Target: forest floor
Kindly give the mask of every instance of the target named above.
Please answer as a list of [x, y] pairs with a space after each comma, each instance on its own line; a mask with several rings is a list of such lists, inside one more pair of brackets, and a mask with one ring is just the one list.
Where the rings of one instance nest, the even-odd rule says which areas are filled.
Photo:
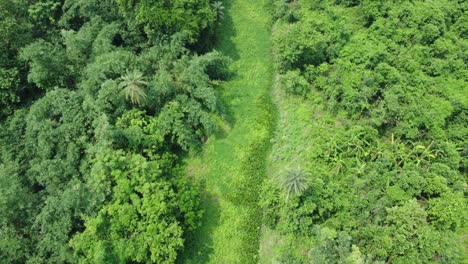
[[179, 260], [183, 263], [257, 263], [261, 223], [261, 210], [258, 205], [262, 181], [266, 174], [266, 160], [275, 118], [275, 109], [271, 100], [271, 91], [273, 71], [273, 64], [271, 56], [271, 23], [267, 8], [267, 0], [225, 0], [225, 16], [218, 33], [218, 44], [214, 48], [232, 58], [231, 69], [234, 75], [220, 87], [220, 97], [225, 109], [223, 119], [220, 123], [221, 131], [209, 138], [200, 153], [191, 153], [186, 160], [188, 177], [202, 188], [202, 206], [205, 212], [201, 227], [188, 238], [186, 250]]

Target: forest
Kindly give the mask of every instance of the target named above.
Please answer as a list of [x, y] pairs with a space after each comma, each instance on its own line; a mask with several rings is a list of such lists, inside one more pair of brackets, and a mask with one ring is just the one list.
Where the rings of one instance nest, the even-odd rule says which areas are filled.
[[0, 258], [2, 263], [173, 263], [183, 247], [185, 233], [199, 226], [201, 211], [198, 191], [183, 177], [179, 159], [184, 150], [197, 147], [214, 128], [213, 116], [219, 109], [215, 92], [216, 83], [227, 74], [227, 58], [207, 46], [213, 36], [221, 10], [214, 9], [215, 4], [208, 1], [138, 1], [106, 1], [90, 0], [44, 1], [2, 0], [0, 5], [1, 17], [1, 113], [3, 117], [0, 132], [0, 196]]
[[279, 84], [275, 91], [281, 115], [271, 154], [272, 176], [263, 189], [264, 222], [271, 230], [265, 239], [281, 241], [275, 245], [276, 258], [282, 263], [463, 263], [466, 258], [466, 198], [468, 115], [468, 89], [467, 80], [468, 44], [467, 1], [335, 0], [323, 1], [305, 0], [301, 1], [274, 1], [272, 6], [275, 22], [273, 29], [273, 48]]
[[57, 264], [230, 263], [324, 263], [375, 264], [464, 263], [468, 261], [467, 193], [468, 147], [468, 2], [458, 0], [29, 0], [0, 0], [0, 264]]

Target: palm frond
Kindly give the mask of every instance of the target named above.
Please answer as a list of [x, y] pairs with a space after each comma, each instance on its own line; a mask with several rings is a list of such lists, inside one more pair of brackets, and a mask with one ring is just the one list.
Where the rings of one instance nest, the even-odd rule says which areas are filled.
[[212, 2], [211, 6], [214, 11], [215, 11], [217, 18], [217, 20], [225, 18], [224, 17], [224, 12], [225, 8], [222, 2], [221, 1], [217, 1], [213, 3]]
[[133, 104], [140, 105], [144, 104], [146, 97], [145, 87], [148, 83], [146, 82], [144, 77], [142, 73], [137, 70], [131, 71], [133, 72], [128, 72], [120, 78], [119, 88], [121, 89], [124, 94], [126, 99], [129, 100]]
[[286, 200], [288, 200], [290, 196], [296, 196], [301, 194], [308, 189], [308, 181], [307, 176], [303, 171], [299, 170], [292, 170], [285, 174], [285, 175], [282, 181], [281, 180], [281, 184], [287, 195]]

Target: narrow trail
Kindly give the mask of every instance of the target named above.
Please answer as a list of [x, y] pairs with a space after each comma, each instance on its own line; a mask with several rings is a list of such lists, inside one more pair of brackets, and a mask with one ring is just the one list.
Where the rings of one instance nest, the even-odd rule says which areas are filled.
[[271, 100], [271, 92], [273, 69], [270, 40], [270, 21], [266, 7], [268, 0], [226, 0], [225, 18], [218, 32], [218, 41], [217, 49], [233, 59], [231, 68], [235, 75], [221, 87], [220, 97], [227, 109], [228, 114], [224, 117], [226, 121], [221, 125], [222, 131], [211, 137], [203, 147], [202, 153], [190, 155], [186, 161], [188, 177], [202, 186], [203, 193], [202, 205], [205, 212], [202, 225], [187, 242], [186, 250], [180, 260], [183, 263], [257, 263], [261, 221], [261, 210], [258, 205], [262, 181], [266, 174], [266, 158], [275, 118], [275, 109]]

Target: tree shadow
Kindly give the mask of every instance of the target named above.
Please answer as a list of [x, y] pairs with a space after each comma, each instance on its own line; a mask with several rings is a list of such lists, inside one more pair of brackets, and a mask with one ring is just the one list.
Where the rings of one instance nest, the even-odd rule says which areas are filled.
[[214, 134], [217, 139], [223, 139], [227, 137], [230, 131], [226, 130], [227, 126], [231, 127], [235, 124], [235, 120], [234, 113], [231, 106], [229, 106], [229, 98], [227, 98], [223, 96], [220, 95], [225, 92], [226, 87], [219, 87], [218, 93], [218, 100], [219, 104], [217, 106], [217, 111], [219, 114], [220, 119], [219, 122], [225, 123], [222, 125], [218, 124], [218, 126], [215, 131]]
[[202, 225], [197, 229], [187, 234], [185, 238], [185, 250], [180, 255], [177, 260], [177, 263], [208, 263], [214, 247], [213, 234], [215, 227], [219, 225], [220, 219], [220, 209], [217, 197], [207, 192], [206, 184], [203, 182], [199, 188], [202, 190], [201, 199], [201, 207], [203, 208], [204, 212], [203, 216], [201, 220]]
[[[232, 1], [224, 1], [225, 10], [224, 19], [216, 31], [217, 43], [215, 49], [227, 56], [234, 62], [240, 59], [240, 56], [237, 48], [233, 40], [237, 33], [231, 14]], [[219, 103], [217, 107], [217, 112], [219, 113], [222, 120], [232, 127], [236, 122], [233, 111], [229, 104], [230, 98], [221, 95], [226, 94], [228, 88], [224, 85], [220, 85], [218, 88], [218, 99]], [[216, 138], [221, 139], [226, 138], [229, 133], [222, 128], [224, 127], [219, 127], [215, 133]], [[230, 70], [229, 74], [227, 77], [226, 82], [237, 78], [239, 78], [238, 71]]]
[[[201, 196], [202, 203], [200, 204], [205, 211], [201, 221], [201, 227], [194, 231], [187, 234], [186, 237], [185, 248], [178, 259], [176, 263], [208, 263], [213, 252], [213, 234], [215, 227], [219, 225], [220, 219], [220, 206], [216, 196], [208, 192], [205, 181], [196, 183], [203, 194]], [[234, 62], [240, 59], [239, 53], [233, 40], [237, 33], [234, 24], [230, 10], [231, 10], [233, 0], [225, 0], [224, 3], [225, 10], [224, 19], [216, 30], [216, 44], [214, 49], [220, 51]], [[224, 85], [220, 85], [217, 90], [217, 94], [219, 101], [217, 108], [218, 113], [220, 113], [220, 118], [230, 126], [232, 127], [235, 123], [234, 113], [229, 105], [229, 99], [223, 96], [228, 88]], [[223, 138], [227, 137], [228, 133], [223, 127], [219, 127], [214, 133], [217, 139]], [[238, 77], [236, 72], [231, 70], [226, 81], [232, 80]], [[200, 156], [202, 150], [198, 149], [195, 154]]]
[[232, 59], [234, 61], [238, 60], [240, 57], [237, 49], [232, 39], [237, 35], [237, 34], [232, 17], [230, 10], [231, 10], [232, 4], [233, 1], [224, 1], [225, 11], [224, 18], [219, 25], [216, 30], [216, 40], [215, 38], [216, 44], [215, 49], [221, 52]]

